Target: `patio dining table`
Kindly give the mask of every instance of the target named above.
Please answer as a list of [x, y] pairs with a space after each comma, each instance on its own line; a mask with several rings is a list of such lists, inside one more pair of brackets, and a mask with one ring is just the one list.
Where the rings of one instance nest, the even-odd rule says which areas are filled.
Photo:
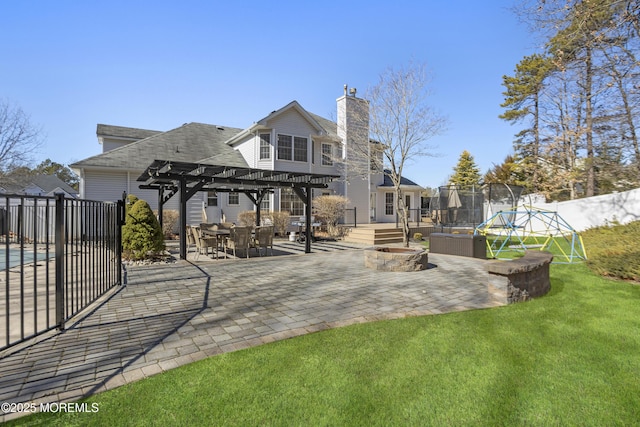
[[[203, 228], [205, 229], [201, 229], [202, 236], [205, 238], [216, 238], [215, 253], [215, 259], [218, 259], [218, 250], [220, 243], [220, 241], [224, 242], [225, 238], [230, 236], [230, 229], [209, 229]], [[226, 259], [226, 252], [225, 257]]]

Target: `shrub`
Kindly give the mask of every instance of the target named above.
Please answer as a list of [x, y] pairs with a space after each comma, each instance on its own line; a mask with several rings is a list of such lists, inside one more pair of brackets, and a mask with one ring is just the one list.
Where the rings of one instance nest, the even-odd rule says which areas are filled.
[[637, 243], [640, 239], [640, 221], [635, 221], [625, 225], [617, 224], [592, 228], [581, 233], [588, 259], [587, 264], [594, 272], [600, 275], [630, 280], [640, 280], [640, 248]]
[[418, 232], [414, 233], [414, 237], [413, 235], [414, 240], [421, 241], [423, 237], [422, 233]]
[[290, 223], [290, 216], [289, 212], [283, 211], [275, 211], [270, 213], [269, 217], [271, 218], [274, 226], [275, 232], [282, 236], [286, 235], [287, 229]]
[[241, 226], [248, 226], [255, 227], [256, 223], [256, 212], [254, 211], [243, 211], [238, 214], [238, 222], [239, 222]]
[[[163, 210], [162, 223], [162, 231], [165, 239], [172, 239], [175, 233], [177, 224], [179, 219], [179, 212], [176, 210]], [[154, 214], [157, 218], [158, 213], [154, 210]]]
[[126, 221], [126, 216], [128, 216], [128, 213], [131, 208], [139, 199], [138, 197], [133, 194], [129, 194], [126, 196], [125, 211], [125, 223]]
[[162, 231], [156, 217], [151, 210], [147, 202], [143, 200], [137, 200], [133, 205], [128, 208], [125, 223], [122, 229], [122, 235], [123, 255], [125, 259], [138, 260], [154, 257], [161, 253], [165, 249], [164, 238]]
[[337, 195], [324, 195], [313, 198], [313, 204], [316, 219], [326, 224], [328, 234], [331, 236], [336, 236], [339, 234], [338, 223], [344, 216], [345, 209], [349, 201], [346, 197]]

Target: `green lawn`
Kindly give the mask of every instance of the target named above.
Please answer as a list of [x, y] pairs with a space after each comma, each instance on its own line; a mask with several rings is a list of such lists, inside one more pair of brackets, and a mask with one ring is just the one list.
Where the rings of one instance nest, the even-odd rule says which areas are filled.
[[498, 308], [356, 325], [318, 333], [211, 358], [86, 399], [100, 404], [98, 414], [39, 414], [16, 421], [30, 425], [237, 425], [418, 426], [427, 425], [591, 425], [595, 426], [634, 425], [640, 422], [640, 287], [629, 283], [603, 279], [590, 272], [584, 264], [552, 265], [552, 292], [534, 301]]
[[[516, 236], [512, 237], [510, 241], [505, 244], [504, 237], [487, 236], [487, 242], [491, 246], [491, 250], [487, 249], [487, 258], [495, 257], [499, 259], [511, 259], [521, 257], [525, 254], [522, 245], [528, 248], [527, 250], [542, 250], [550, 252], [554, 255], [554, 263], [561, 263], [580, 262], [584, 261], [584, 250], [578, 237], [566, 236], [550, 237], [542, 235], [522, 238], [521, 242]], [[573, 237], [576, 242], [571, 242]]]

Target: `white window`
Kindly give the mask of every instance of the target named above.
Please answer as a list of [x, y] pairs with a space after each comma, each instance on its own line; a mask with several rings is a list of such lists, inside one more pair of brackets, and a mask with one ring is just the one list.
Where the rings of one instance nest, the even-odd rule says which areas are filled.
[[277, 156], [278, 160], [291, 160], [301, 162], [308, 162], [308, 138], [281, 134], [278, 134]]
[[294, 161], [306, 162], [308, 161], [307, 146], [307, 138], [299, 137], [294, 137], [294, 153], [293, 157]]
[[270, 141], [270, 137], [271, 135], [267, 133], [259, 135], [260, 139], [260, 146], [259, 159], [262, 160], [270, 159], [271, 148]]
[[211, 207], [215, 207], [218, 206], [218, 197], [217, 192], [213, 191], [209, 191], [207, 195], [207, 205]]
[[385, 195], [385, 215], [393, 215], [394, 211], [394, 193], [390, 192], [386, 192]]
[[331, 166], [333, 165], [332, 152], [332, 146], [331, 144], [323, 143], [322, 146], [322, 160], [321, 164], [324, 166]]
[[239, 205], [239, 193], [237, 193], [231, 192], [230, 194], [229, 192], [228, 203], [230, 205]]
[[289, 215], [297, 216], [304, 215], [304, 204], [300, 198], [294, 193], [292, 189], [288, 188], [282, 188], [280, 195], [280, 210], [291, 213]]
[[292, 160], [292, 137], [289, 135], [283, 135], [279, 134], [278, 139], [277, 156], [279, 160]]
[[260, 206], [260, 210], [263, 211], [269, 212], [270, 210], [270, 199], [269, 195], [266, 195], [262, 200]]

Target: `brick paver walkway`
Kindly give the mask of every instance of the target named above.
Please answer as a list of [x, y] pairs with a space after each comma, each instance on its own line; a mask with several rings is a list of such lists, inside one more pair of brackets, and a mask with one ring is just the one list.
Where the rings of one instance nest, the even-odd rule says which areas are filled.
[[334, 327], [369, 321], [498, 306], [487, 293], [487, 277], [484, 261], [468, 258], [429, 254], [430, 269], [424, 271], [405, 273], [372, 271], [364, 267], [362, 249], [333, 252], [195, 263], [180, 261], [175, 264], [129, 267], [128, 283], [103, 301], [88, 315], [68, 327], [64, 333], [53, 332], [38, 342], [12, 349], [0, 358], [0, 402], [68, 402], [214, 355]]

